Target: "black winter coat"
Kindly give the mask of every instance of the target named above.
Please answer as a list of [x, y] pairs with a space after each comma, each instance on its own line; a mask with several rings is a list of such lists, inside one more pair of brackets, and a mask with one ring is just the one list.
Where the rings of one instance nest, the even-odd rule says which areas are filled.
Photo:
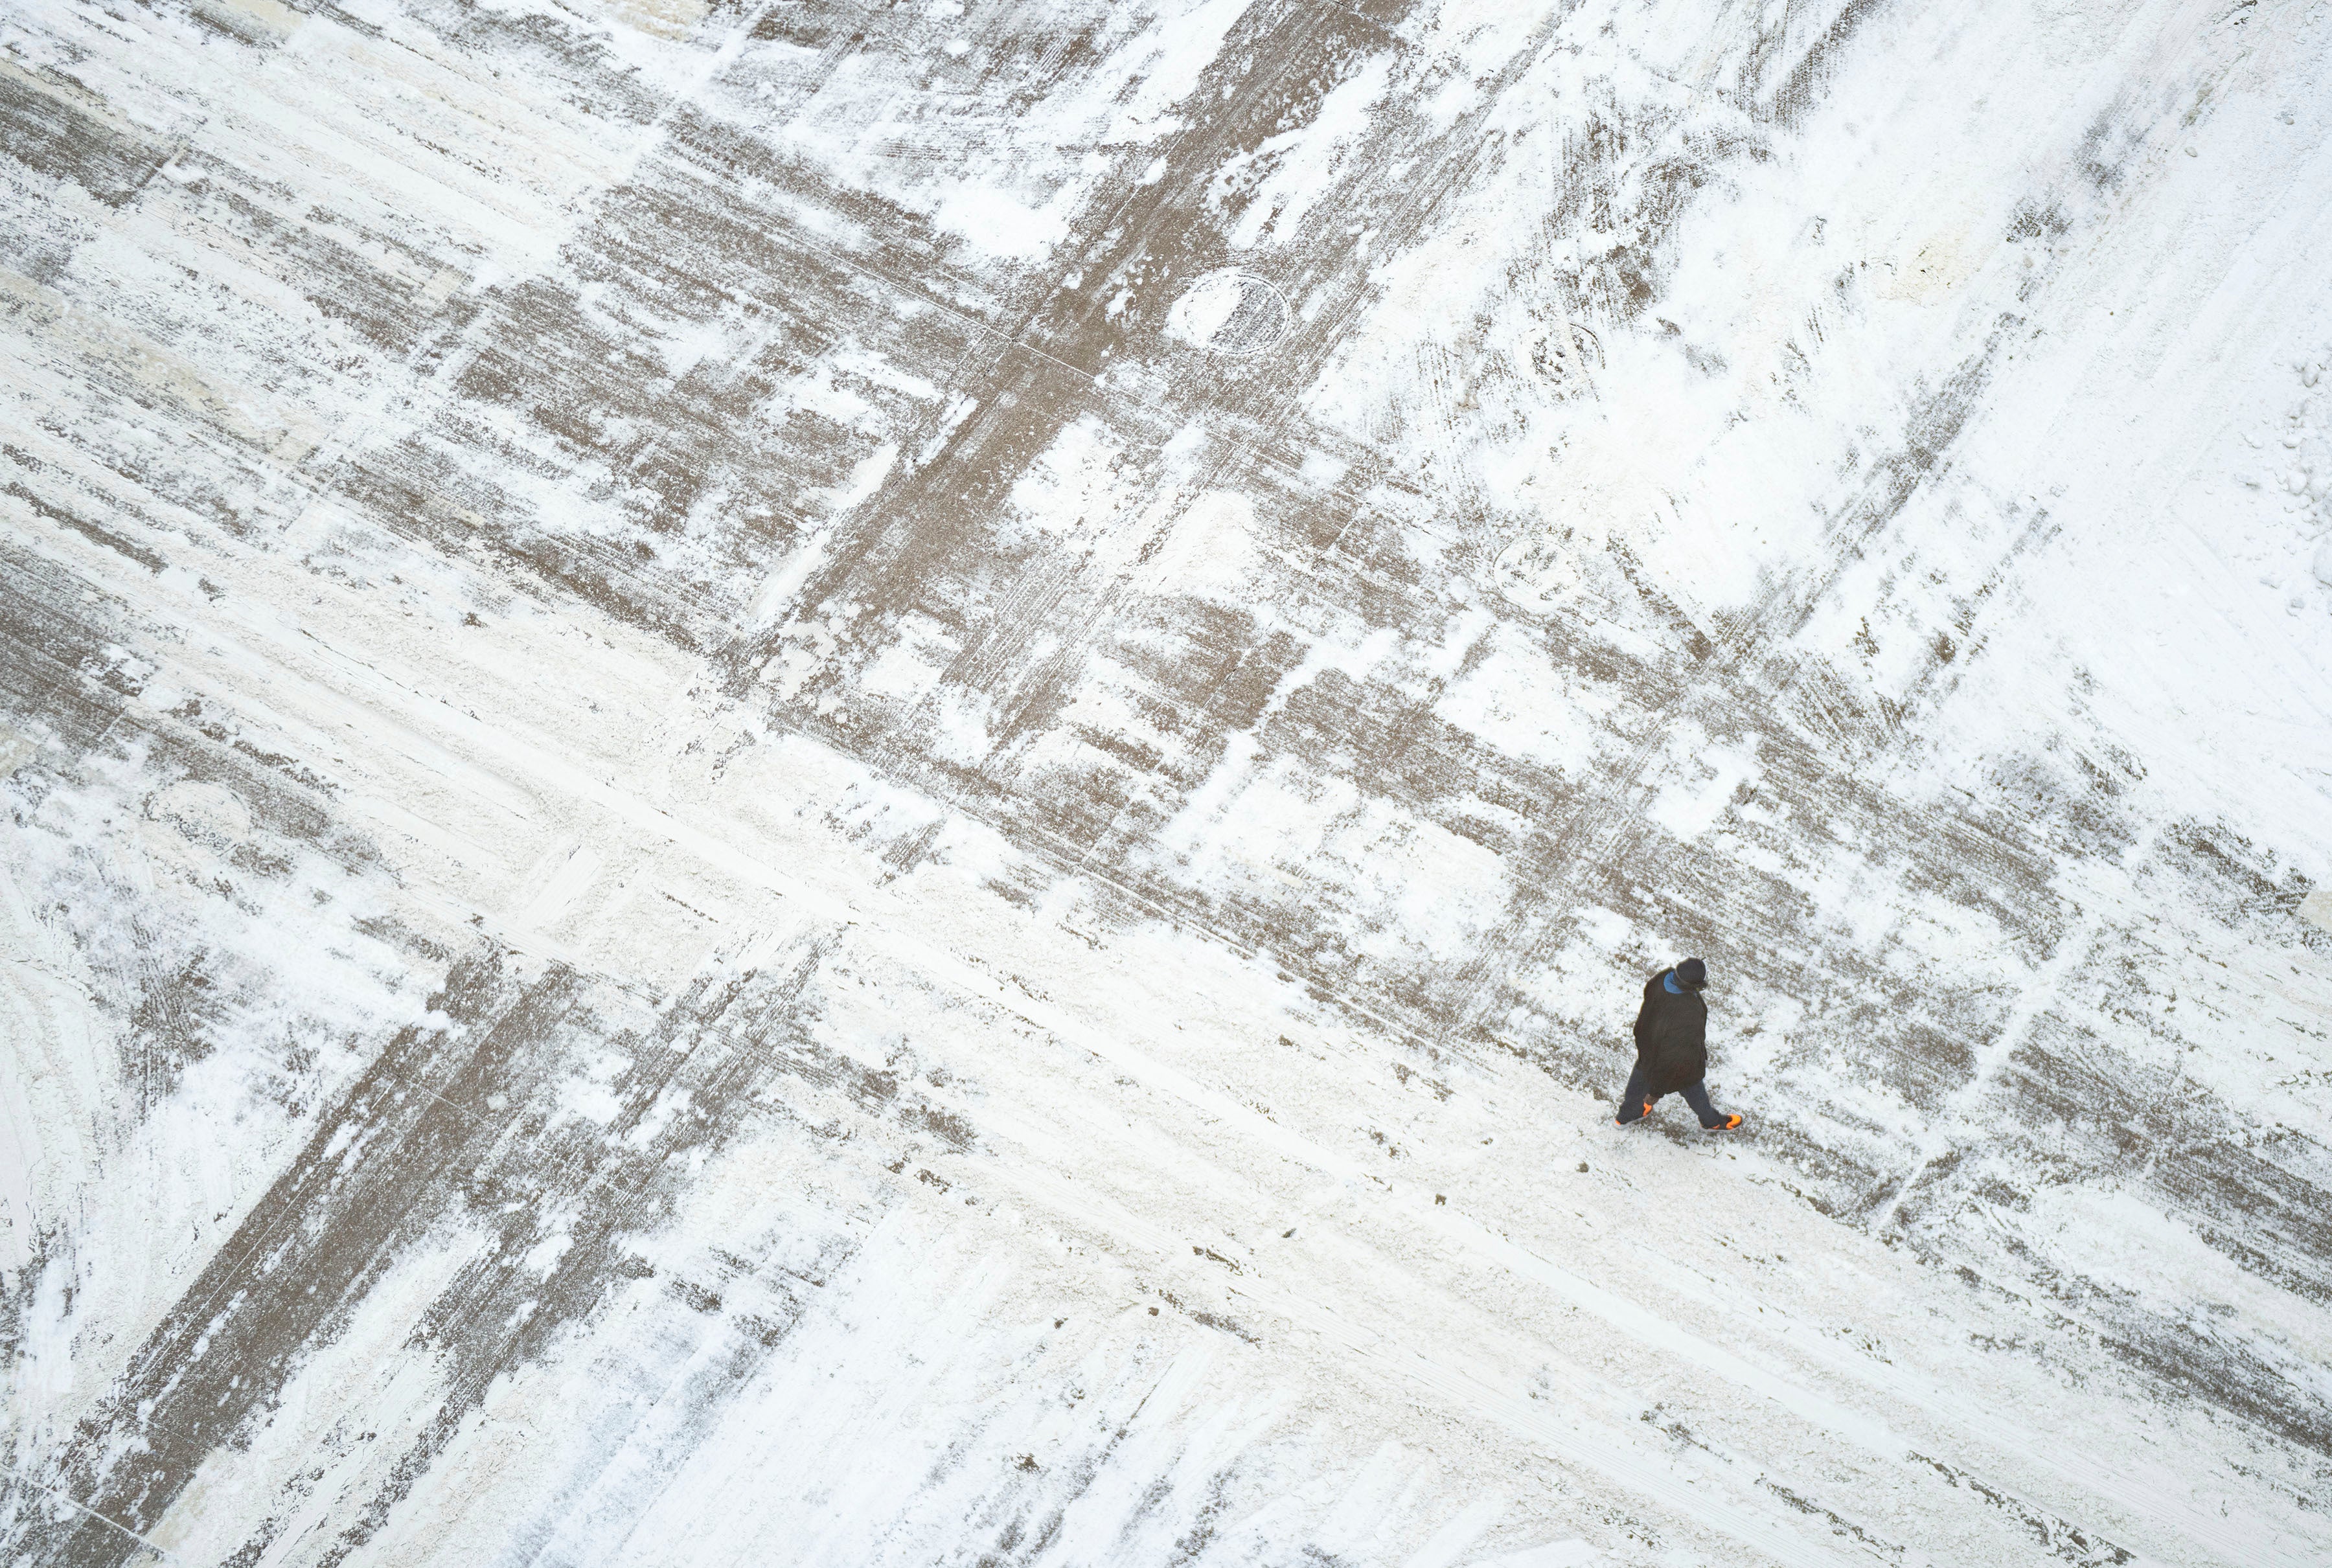
[[1642, 1006], [1634, 1027], [1639, 1066], [1643, 1071], [1648, 1093], [1654, 1097], [1677, 1092], [1705, 1078], [1706, 1065], [1706, 1006], [1701, 996], [1688, 988], [1671, 995], [1663, 983], [1670, 970], [1665, 970], [1650, 978], [1644, 988]]

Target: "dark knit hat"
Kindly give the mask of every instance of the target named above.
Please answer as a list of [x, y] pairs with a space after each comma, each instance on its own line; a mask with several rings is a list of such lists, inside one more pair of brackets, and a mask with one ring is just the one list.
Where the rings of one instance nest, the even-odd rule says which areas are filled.
[[1702, 960], [1696, 957], [1683, 959], [1677, 964], [1675, 971], [1678, 983], [1686, 988], [1697, 990], [1706, 985], [1706, 969]]

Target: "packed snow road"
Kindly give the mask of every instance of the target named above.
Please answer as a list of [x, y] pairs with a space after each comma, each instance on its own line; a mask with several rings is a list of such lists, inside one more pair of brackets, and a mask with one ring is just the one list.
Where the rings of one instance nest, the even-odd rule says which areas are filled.
[[[0, 1558], [30, 1564], [2318, 1564], [2332, 1549], [2332, 15], [2294, 4], [1333, 4], [1327, 0], [27, 2], [0, 15], [0, 1335], [6, 1357]], [[1712, 1133], [1675, 1096], [1615, 1127], [1648, 975], [1703, 957]]]

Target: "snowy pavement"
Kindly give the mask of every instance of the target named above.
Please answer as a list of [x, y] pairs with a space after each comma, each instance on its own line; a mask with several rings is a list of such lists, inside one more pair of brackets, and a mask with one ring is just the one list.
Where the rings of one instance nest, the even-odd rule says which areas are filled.
[[[2324, 5], [1451, 0], [21, 0], [0, 17], [0, 1559], [26, 1564], [1116, 1565], [2291, 1564], [2332, 1561], [2332, 42]], [[1687, 952], [1709, 964], [1713, 1092], [1745, 1129], [1610, 1125], [1644, 977]]]

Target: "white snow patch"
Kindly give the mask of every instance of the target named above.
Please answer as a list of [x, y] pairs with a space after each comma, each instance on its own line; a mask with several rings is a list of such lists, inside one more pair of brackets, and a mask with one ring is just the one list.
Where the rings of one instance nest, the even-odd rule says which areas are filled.
[[1098, 530], [1111, 521], [1134, 499], [1134, 490], [1121, 438], [1102, 420], [1088, 413], [1066, 425], [1045, 453], [1025, 470], [1008, 494], [1018, 520], [1036, 536], [1056, 536]]
[[1252, 500], [1244, 492], [1216, 490], [1205, 492], [1193, 499], [1144, 568], [1139, 579], [1149, 591], [1162, 594], [1190, 594], [1238, 603], [1263, 559], [1254, 537], [1255, 513]]
[[1735, 747], [1713, 741], [1699, 726], [1687, 720], [1678, 724], [1667, 753], [1668, 779], [1645, 813], [1684, 840], [1696, 839], [1722, 819], [1741, 785], [1757, 779], [1760, 770], [1754, 739]]
[[934, 217], [943, 226], [954, 231], [993, 255], [1024, 262], [1042, 255], [1065, 238], [1068, 227], [1065, 204], [1056, 201], [1042, 208], [1028, 207], [1000, 190], [961, 185], [942, 199]]
[[1607, 734], [1611, 700], [1606, 689], [1572, 682], [1543, 655], [1503, 632], [1496, 633], [1490, 653], [1448, 685], [1434, 707], [1438, 717], [1470, 732], [1495, 750], [1571, 774], [1584, 770], [1601, 752], [1601, 738]]

